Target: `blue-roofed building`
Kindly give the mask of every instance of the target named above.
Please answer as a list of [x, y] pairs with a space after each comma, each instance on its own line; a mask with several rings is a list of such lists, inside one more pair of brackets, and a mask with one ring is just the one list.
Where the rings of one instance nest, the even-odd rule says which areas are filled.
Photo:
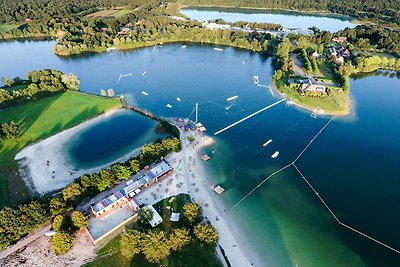
[[110, 210], [116, 206], [117, 205], [127, 201], [126, 194], [126, 192], [122, 189], [116, 192], [115, 192], [109, 196], [94, 204], [90, 206], [92, 211], [95, 216], [99, 216]]

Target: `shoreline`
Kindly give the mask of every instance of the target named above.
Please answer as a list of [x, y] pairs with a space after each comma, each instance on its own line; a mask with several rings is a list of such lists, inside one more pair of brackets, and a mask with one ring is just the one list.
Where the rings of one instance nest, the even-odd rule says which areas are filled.
[[[244, 236], [227, 210], [222, 200], [218, 199], [218, 195], [211, 189], [210, 179], [207, 177], [211, 175], [206, 169], [203, 161], [200, 158], [201, 149], [212, 143], [212, 138], [206, 135], [203, 137], [197, 133], [190, 132], [186, 134], [181, 132], [182, 153], [184, 157], [183, 161], [185, 168], [185, 175], [189, 188], [189, 194], [194, 202], [198, 203], [202, 208], [204, 217], [217, 229], [220, 236], [219, 243], [232, 266], [263, 266], [262, 262], [255, 253], [250, 242]], [[189, 135], [194, 135], [198, 143], [193, 145], [185, 138]], [[222, 257], [221, 261], [225, 261]]]
[[[363, 22], [362, 21], [355, 17], [353, 17], [337, 13], [333, 13], [328, 11], [316, 11], [318, 10], [312, 11], [313, 10], [305, 11], [293, 10], [289, 9], [279, 8], [254, 7], [246, 6], [235, 6], [227, 5], [223, 6], [213, 5], [181, 5], [178, 10], [180, 14], [185, 14], [181, 13], [181, 9], [188, 8], [216, 8], [214, 9], [221, 8], [233, 9], [244, 10], [254, 10], [275, 11], [288, 12], [300, 15], [321, 15], [317, 17], [323, 17], [339, 19], [343, 19], [357, 25], [363, 24], [361, 23], [357, 23], [358, 21]], [[344, 19], [344, 18], [348, 18], [352, 20], [350, 20]]]
[[[75, 179], [84, 174], [90, 174], [98, 171], [103, 168], [108, 166], [113, 163], [123, 161], [141, 152], [141, 147], [137, 148], [130, 152], [114, 160], [114, 161], [91, 168], [77, 170], [73, 168], [63, 154], [64, 145], [75, 135], [87, 127], [94, 124], [103, 119], [109, 117], [123, 109], [115, 108], [104, 113], [94, 118], [85, 121], [78, 125], [63, 131], [52, 136], [29, 145], [25, 147], [17, 153], [14, 159], [18, 161], [20, 173], [30, 192], [34, 194], [43, 195], [47, 193], [62, 189], [67, 185], [73, 182]], [[49, 164], [45, 164], [48, 159]]]

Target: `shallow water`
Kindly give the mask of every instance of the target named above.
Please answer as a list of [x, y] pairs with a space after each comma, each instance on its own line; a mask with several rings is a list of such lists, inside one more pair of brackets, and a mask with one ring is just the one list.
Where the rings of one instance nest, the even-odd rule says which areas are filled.
[[[14, 62], [1, 68], [0, 76], [24, 76], [27, 70], [48, 67], [76, 73], [81, 79], [81, 90], [97, 94], [101, 88], [114, 88], [116, 95], [125, 94], [130, 102], [164, 117], [178, 116], [194, 118], [193, 110], [195, 102], [199, 101], [199, 118], [210, 134], [278, 100], [272, 96], [268, 89], [256, 86], [252, 80], [254, 75], [260, 76], [260, 83], [267, 85], [271, 82], [272, 69], [270, 59], [247, 51], [226, 48], [221, 52], [214, 51], [211, 46], [188, 45], [185, 50], [179, 44], [121, 52], [114, 52], [63, 59], [52, 54], [52, 42], [13, 42], [0, 44], [0, 62]], [[398, 207], [400, 186], [398, 160], [400, 156], [400, 124], [398, 118], [400, 108], [398, 104], [400, 83], [399, 79], [380, 76], [372, 76], [367, 78], [350, 81], [354, 107], [352, 115], [344, 118], [336, 118], [316, 140], [298, 162], [298, 166], [341, 221], [368, 233], [396, 248], [400, 248], [400, 211]], [[376, 266], [399, 266], [400, 256], [338, 225], [294, 168], [288, 168], [265, 183], [231, 212], [256, 251], [269, 266]], [[280, 104], [216, 136], [215, 142], [207, 151], [212, 157], [206, 167], [215, 174], [212, 183], [222, 185], [228, 190], [220, 197], [229, 209], [272, 172], [291, 162], [327, 121], [330, 117], [311, 118], [309, 113], [294, 107]], [[118, 153], [124, 153], [124, 149], [141, 138], [138, 130], [120, 122], [121, 131], [94, 130], [86, 141], [104, 140], [118, 135], [125, 131], [136, 136], [134, 142], [128, 134], [118, 137], [125, 144]], [[236, 95], [238, 99], [231, 104], [226, 99]], [[261, 145], [269, 139], [274, 139], [266, 148]], [[270, 157], [276, 151], [281, 152], [275, 160]], [[132, 74], [118, 81], [120, 74]]]

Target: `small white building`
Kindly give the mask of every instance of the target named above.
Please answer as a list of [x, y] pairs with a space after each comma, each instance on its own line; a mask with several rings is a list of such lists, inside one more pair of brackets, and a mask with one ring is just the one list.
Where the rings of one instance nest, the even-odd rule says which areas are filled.
[[152, 220], [149, 221], [150, 225], [153, 227], [157, 226], [158, 225], [163, 222], [162, 218], [159, 214], [154, 208], [152, 205], [148, 205], [147, 207], [153, 212], [153, 216]]

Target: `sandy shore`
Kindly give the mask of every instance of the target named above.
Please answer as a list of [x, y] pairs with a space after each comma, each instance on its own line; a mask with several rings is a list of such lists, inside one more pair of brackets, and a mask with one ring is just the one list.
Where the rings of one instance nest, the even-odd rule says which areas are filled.
[[[204, 216], [216, 227], [220, 235], [219, 243], [224, 250], [232, 266], [263, 266], [251, 247], [250, 243], [240, 232], [240, 228], [236, 225], [235, 221], [231, 216], [217, 194], [211, 188], [211, 184], [207, 177], [209, 176], [204, 167], [204, 163], [200, 158], [200, 149], [212, 143], [212, 137], [203, 136], [191, 131], [187, 133], [181, 133], [181, 141], [183, 149], [179, 156], [182, 161], [180, 167], [176, 171], [182, 173], [186, 179], [188, 187], [188, 191], [193, 201], [199, 203], [202, 208]], [[187, 139], [187, 135], [193, 135], [197, 139], [191, 145]]]
[[39, 142], [31, 145], [24, 148], [16, 155], [15, 160], [19, 161], [21, 172], [24, 179], [33, 194], [37, 193], [41, 195], [49, 192], [63, 188], [75, 179], [84, 174], [88, 174], [97, 172], [101, 169], [115, 162], [122, 162], [140, 153], [141, 147], [134, 150], [122, 157], [104, 165], [89, 169], [82, 169], [76, 170], [70, 165], [64, 155], [64, 146], [68, 143], [71, 138], [84, 129], [103, 119], [115, 114], [119, 110], [112, 110], [93, 119], [84, 122], [72, 128], [66, 130]]

